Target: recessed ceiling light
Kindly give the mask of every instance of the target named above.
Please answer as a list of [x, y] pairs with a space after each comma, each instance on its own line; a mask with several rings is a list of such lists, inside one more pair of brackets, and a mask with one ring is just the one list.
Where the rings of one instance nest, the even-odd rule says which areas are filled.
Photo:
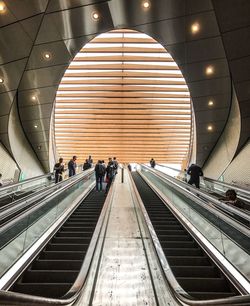
[[94, 20], [98, 20], [99, 18], [99, 14], [96, 12], [95, 11], [92, 15], [92, 16]]
[[0, 2], [0, 13], [4, 13], [6, 10], [6, 6], [5, 6], [4, 2]]
[[150, 2], [148, 1], [143, 1], [142, 6], [147, 9], [148, 8], [150, 7]]
[[206, 74], [208, 75], [212, 75], [214, 72], [214, 67], [210, 65], [206, 67]]
[[198, 31], [199, 33], [200, 27], [199, 23], [195, 22], [197, 23], [193, 23], [191, 27], [191, 30], [193, 34], [196, 34]]
[[212, 131], [213, 130], [213, 126], [212, 125], [208, 125], [207, 128], [208, 131]]
[[32, 101], [35, 101], [36, 100], [36, 96], [34, 95], [31, 97]]
[[209, 106], [213, 106], [214, 104], [215, 103], [211, 100], [209, 100], [208, 103]]
[[4, 80], [1, 76], [0, 78], [0, 84], [3, 84], [4, 82]]
[[41, 146], [39, 144], [37, 147], [38, 150], [41, 150]]
[[34, 128], [38, 128], [38, 125], [34, 125]]
[[47, 52], [43, 53], [43, 57], [45, 60], [49, 60], [53, 57], [52, 56], [50, 52]]

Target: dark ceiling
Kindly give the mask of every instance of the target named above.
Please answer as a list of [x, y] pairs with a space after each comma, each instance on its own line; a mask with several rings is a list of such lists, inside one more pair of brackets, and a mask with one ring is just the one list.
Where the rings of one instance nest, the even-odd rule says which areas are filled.
[[[245, 143], [249, 136], [250, 92], [250, 0], [152, 0], [149, 10], [142, 9], [142, 0], [112, 0], [108, 1], [84, 0], [9, 0], [4, 2], [8, 8], [0, 16], [0, 77], [4, 77], [4, 83], [0, 85], [0, 140], [11, 153], [8, 131], [8, 120], [13, 103], [17, 103], [22, 126], [29, 141], [46, 171], [49, 170], [48, 151], [50, 119], [57, 88], [66, 69], [78, 51], [89, 41], [99, 33], [118, 28], [131, 28], [148, 34], [167, 48], [181, 69], [188, 85], [192, 97], [197, 127], [197, 163], [202, 165], [208, 157], [224, 128], [230, 111], [232, 87], [231, 77], [235, 87], [242, 116], [242, 127], [239, 148]], [[200, 32], [192, 34], [190, 28], [194, 22], [200, 23]], [[214, 74], [205, 75], [206, 66], [214, 66]], [[92, 14], [96, 10], [100, 15], [99, 21], [93, 20]], [[52, 55], [50, 60], [43, 59], [44, 52], [48, 52]], [[214, 124], [213, 132], [207, 132], [207, 124]], [[215, 105], [210, 109], [207, 104], [212, 99]], [[36, 100], [31, 99], [35, 94]]]

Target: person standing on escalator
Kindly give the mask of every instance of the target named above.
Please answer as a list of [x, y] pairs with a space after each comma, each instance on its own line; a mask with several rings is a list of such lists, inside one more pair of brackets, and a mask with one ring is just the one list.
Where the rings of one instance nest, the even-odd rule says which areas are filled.
[[63, 175], [64, 169], [63, 158], [59, 158], [59, 162], [55, 164], [54, 168], [55, 174], [55, 183], [57, 183], [63, 180]]
[[200, 176], [204, 176], [203, 175], [202, 169], [199, 166], [195, 164], [190, 164], [192, 165], [188, 168], [187, 173], [189, 176], [190, 174], [190, 180], [189, 178], [188, 184], [192, 185], [195, 184], [196, 188], [200, 188]]

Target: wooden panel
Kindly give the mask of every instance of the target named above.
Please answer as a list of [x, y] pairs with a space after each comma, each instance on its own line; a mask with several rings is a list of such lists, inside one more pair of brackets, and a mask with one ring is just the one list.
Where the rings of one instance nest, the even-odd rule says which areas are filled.
[[116, 156], [120, 162], [147, 162], [153, 157], [160, 163], [181, 163], [187, 156], [189, 148], [191, 119], [190, 95], [185, 82], [176, 64], [164, 48], [147, 35], [131, 30], [117, 30], [100, 35], [81, 50], [69, 67], [64, 76], [57, 92], [55, 114], [55, 131], [56, 145], [58, 152], [65, 160], [69, 159], [74, 155], [78, 155], [78, 163], [82, 163], [89, 154], [95, 159], [106, 159], [110, 156]]

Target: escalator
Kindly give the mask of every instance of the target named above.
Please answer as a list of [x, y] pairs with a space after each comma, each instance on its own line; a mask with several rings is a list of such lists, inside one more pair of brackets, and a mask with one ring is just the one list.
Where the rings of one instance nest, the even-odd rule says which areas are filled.
[[4, 209], [7, 205], [16, 201], [27, 198], [34, 193], [39, 192], [46, 189], [51, 183], [53, 181], [51, 173], [28, 179], [21, 182], [2, 187], [0, 190], [0, 210]]
[[65, 295], [69, 290], [75, 281], [83, 262], [103, 206], [106, 197], [104, 193], [92, 191], [74, 211], [53, 237], [46, 245], [35, 259], [16, 281], [9, 290], [15, 292], [51, 298], [59, 298]]
[[238, 291], [222, 273], [218, 267], [214, 263], [196, 241], [161, 200], [144, 181], [138, 173], [133, 172], [132, 176], [150, 219], [169, 265], [176, 279], [182, 288], [194, 299], [214, 299], [230, 297], [239, 295]]

